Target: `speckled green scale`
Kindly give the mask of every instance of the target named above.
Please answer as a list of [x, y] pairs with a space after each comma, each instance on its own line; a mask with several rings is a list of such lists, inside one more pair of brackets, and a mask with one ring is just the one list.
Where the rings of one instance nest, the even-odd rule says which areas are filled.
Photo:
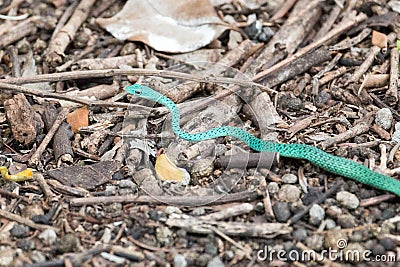
[[178, 108], [174, 102], [165, 96], [146, 86], [135, 84], [130, 86], [126, 87], [126, 91], [131, 94], [160, 103], [168, 108], [172, 114], [172, 129], [180, 138], [190, 141], [199, 141], [226, 136], [232, 136], [241, 140], [250, 146], [253, 150], [264, 152], [277, 152], [284, 157], [309, 160], [312, 164], [332, 173], [340, 175], [370, 186], [386, 191], [388, 191], [400, 196], [400, 181], [390, 177], [377, 173], [358, 163], [347, 159], [331, 155], [313, 146], [301, 144], [280, 144], [266, 141], [257, 138], [242, 129], [235, 127], [225, 126], [212, 129], [201, 133], [191, 134], [183, 132], [180, 127], [180, 113]]

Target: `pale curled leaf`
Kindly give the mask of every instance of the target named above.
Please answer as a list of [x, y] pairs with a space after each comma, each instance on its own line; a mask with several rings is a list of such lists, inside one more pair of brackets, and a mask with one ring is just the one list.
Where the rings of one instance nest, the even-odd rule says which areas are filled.
[[115, 37], [121, 40], [141, 41], [159, 51], [172, 52], [186, 52], [195, 50], [208, 44], [216, 38], [226, 29], [208, 0], [175, 1], [173, 0], [129, 0], [118, 14], [110, 18], [98, 18], [97, 23], [108, 31]]

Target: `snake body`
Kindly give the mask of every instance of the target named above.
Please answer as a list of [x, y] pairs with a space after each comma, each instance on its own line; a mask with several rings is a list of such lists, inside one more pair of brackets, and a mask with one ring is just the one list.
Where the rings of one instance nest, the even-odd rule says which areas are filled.
[[377, 173], [362, 165], [354, 161], [329, 154], [313, 146], [302, 144], [281, 144], [262, 140], [237, 127], [225, 126], [214, 128], [210, 130], [199, 133], [192, 134], [182, 131], [180, 127], [180, 112], [177, 106], [172, 100], [158, 92], [144, 85], [135, 84], [130, 86], [126, 87], [126, 91], [131, 94], [146, 99], [154, 101], [167, 107], [170, 111], [172, 115], [172, 128], [175, 134], [184, 140], [193, 141], [199, 141], [226, 136], [232, 136], [241, 140], [254, 150], [262, 152], [277, 152], [284, 157], [307, 160], [313, 164], [329, 172], [340, 175], [381, 190], [388, 191], [400, 196], [400, 181], [385, 175]]

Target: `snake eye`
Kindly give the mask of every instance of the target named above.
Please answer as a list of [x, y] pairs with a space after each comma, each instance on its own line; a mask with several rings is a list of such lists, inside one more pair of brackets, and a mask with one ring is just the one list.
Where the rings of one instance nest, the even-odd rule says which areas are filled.
[[135, 95], [141, 95], [142, 91], [141, 89], [136, 89], [134, 92]]

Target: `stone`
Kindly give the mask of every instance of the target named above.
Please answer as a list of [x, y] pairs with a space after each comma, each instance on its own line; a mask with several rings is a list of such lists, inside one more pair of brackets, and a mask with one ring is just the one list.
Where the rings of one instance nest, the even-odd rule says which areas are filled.
[[311, 208], [309, 212], [309, 220], [311, 224], [315, 225], [319, 225], [324, 218], [325, 216], [325, 212], [323, 208], [319, 205], [318, 204], [314, 204]]
[[375, 123], [379, 126], [386, 130], [388, 130], [390, 129], [392, 125], [393, 117], [391, 110], [388, 108], [381, 108], [376, 114], [375, 119]]
[[297, 186], [286, 184], [287, 185], [283, 185], [277, 194], [278, 194], [278, 198], [283, 201], [291, 202], [295, 202], [299, 200], [300, 198], [301, 192], [299, 188]]
[[296, 175], [289, 173], [282, 176], [282, 181], [287, 184], [293, 184], [297, 183], [298, 179]]
[[342, 192], [338, 192], [336, 196], [336, 200], [343, 206], [349, 209], [355, 209], [359, 206], [360, 202], [356, 195], [346, 191], [340, 191]]

